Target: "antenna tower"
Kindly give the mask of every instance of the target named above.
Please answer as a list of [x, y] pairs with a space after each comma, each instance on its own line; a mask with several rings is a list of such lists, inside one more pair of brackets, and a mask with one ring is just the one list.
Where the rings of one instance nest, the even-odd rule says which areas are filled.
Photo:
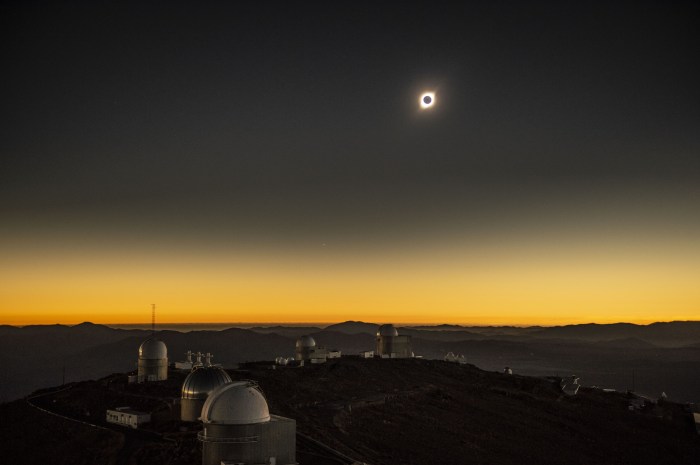
[[155, 336], [155, 304], [152, 304], [152, 336]]

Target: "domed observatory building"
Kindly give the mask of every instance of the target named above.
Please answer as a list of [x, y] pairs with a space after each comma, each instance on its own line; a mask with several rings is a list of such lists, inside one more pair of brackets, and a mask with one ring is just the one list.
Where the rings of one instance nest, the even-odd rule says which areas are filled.
[[218, 465], [225, 463], [246, 465], [255, 464], [296, 465], [296, 424], [295, 420], [269, 414], [267, 401], [255, 383], [248, 381], [239, 381], [220, 386], [210, 393], [202, 408], [201, 417], [203, 429], [197, 436], [202, 443], [203, 465]]
[[218, 366], [212, 366], [210, 362], [207, 365], [196, 368], [187, 376], [183, 384], [181, 392], [181, 420], [191, 422], [198, 421], [205, 401], [211, 392], [220, 386], [233, 382], [228, 373]]
[[167, 380], [168, 370], [167, 346], [162, 342], [153, 336], [142, 343], [139, 349], [138, 366], [137, 379], [139, 383], [155, 381]]
[[391, 324], [384, 324], [379, 327], [376, 336], [376, 354], [382, 358], [411, 358], [413, 355], [411, 345], [411, 336], [400, 336], [396, 328]]
[[323, 347], [317, 346], [315, 341], [312, 336], [305, 335], [297, 339], [295, 349], [295, 361], [303, 361], [311, 363], [324, 363], [328, 357], [328, 350]]

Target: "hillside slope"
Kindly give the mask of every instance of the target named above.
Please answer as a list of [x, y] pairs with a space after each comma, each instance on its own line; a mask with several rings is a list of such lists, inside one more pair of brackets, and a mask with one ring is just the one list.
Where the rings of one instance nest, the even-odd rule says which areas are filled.
[[[264, 391], [272, 412], [296, 419], [299, 431], [353, 458], [375, 465], [442, 463], [447, 464], [489, 463], [506, 465], [528, 463], [553, 464], [700, 464], [700, 441], [688, 414], [681, 405], [670, 403], [647, 407], [641, 411], [629, 411], [627, 395], [583, 387], [575, 397], [563, 397], [555, 380], [487, 372], [472, 366], [425, 360], [364, 360], [346, 357], [320, 366], [272, 368], [269, 363], [249, 364], [230, 373], [234, 379], [255, 379]], [[98, 382], [84, 382], [34, 400], [43, 408], [94, 423], [103, 422], [105, 408], [126, 405], [156, 411], [155, 420], [142, 431], [132, 432], [113, 427], [116, 435], [70, 423], [35, 410], [22, 400], [0, 405], [0, 415], [3, 419], [2, 433], [14, 440], [1, 442], [0, 457], [11, 457], [14, 464], [44, 463], [50, 450], [72, 457], [68, 462], [59, 457], [51, 463], [106, 463], [199, 465], [201, 450], [195, 436], [200, 425], [183, 424], [173, 418], [178, 413], [167, 408], [167, 398], [178, 396], [184, 374], [173, 372], [169, 381], [147, 385], [125, 385], [125, 375], [114, 375]], [[298, 459], [301, 465], [317, 464], [301, 447]]]

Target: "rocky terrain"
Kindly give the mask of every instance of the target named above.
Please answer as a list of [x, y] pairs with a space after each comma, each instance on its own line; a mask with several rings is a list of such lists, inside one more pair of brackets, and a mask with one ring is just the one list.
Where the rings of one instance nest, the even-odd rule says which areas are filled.
[[[255, 379], [264, 391], [272, 412], [296, 419], [299, 432], [352, 458], [373, 465], [442, 463], [539, 464], [700, 464], [700, 442], [687, 407], [673, 402], [648, 403], [642, 410], [629, 410], [630, 394], [583, 387], [572, 398], [562, 394], [557, 380], [484, 371], [470, 365], [427, 360], [390, 360], [344, 357], [326, 364], [300, 368], [272, 366], [269, 362], [250, 363], [229, 372], [234, 379]], [[115, 374], [97, 381], [82, 382], [37, 393], [28, 398], [0, 405], [3, 439], [0, 453], [5, 463], [22, 464], [200, 464], [201, 448], [195, 437], [199, 424], [178, 422], [176, 402], [185, 373], [171, 372], [169, 381], [142, 385], [127, 385], [125, 374]], [[137, 432], [103, 423], [105, 409], [124, 405], [153, 412], [153, 421]], [[298, 458], [301, 465], [344, 463], [324, 456], [300, 438]], [[52, 414], [63, 415], [85, 423], [60, 418]]]

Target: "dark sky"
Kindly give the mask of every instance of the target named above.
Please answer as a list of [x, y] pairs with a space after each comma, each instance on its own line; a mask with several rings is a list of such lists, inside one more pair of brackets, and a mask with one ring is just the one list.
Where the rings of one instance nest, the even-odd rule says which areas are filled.
[[[90, 242], [96, 247], [135, 247], [296, 250], [328, 244], [350, 253], [386, 247], [413, 249], [437, 242], [448, 248], [499, 236], [511, 244], [554, 239], [569, 244], [591, 237], [649, 241], [650, 248], [679, 241], [697, 245], [700, 228], [700, 2], [423, 2], [55, 2], [16, 1], [0, 6], [2, 41], [0, 171], [1, 246], [7, 251], [60, 248], [74, 242]], [[436, 106], [421, 113], [417, 99], [424, 90], [436, 91]]]
[[[410, 4], [377, 2], [242, 2], [154, 4], [115, 2], [70, 2], [60, 6], [20, 2], [3, 4], [2, 142], [1, 207], [5, 218], [63, 211], [88, 220], [155, 218], [185, 221], [190, 212], [203, 221], [210, 215], [272, 228], [291, 222], [291, 230], [318, 223], [345, 223], [385, 216], [424, 215], [432, 209], [480, 211], [519, 205], [528, 194], [558, 200], [598, 190], [645, 186], [652, 190], [695, 186], [700, 179], [700, 66], [700, 8], [698, 2], [488, 2]], [[416, 97], [424, 88], [438, 91], [438, 105], [429, 115], [417, 113]]]

